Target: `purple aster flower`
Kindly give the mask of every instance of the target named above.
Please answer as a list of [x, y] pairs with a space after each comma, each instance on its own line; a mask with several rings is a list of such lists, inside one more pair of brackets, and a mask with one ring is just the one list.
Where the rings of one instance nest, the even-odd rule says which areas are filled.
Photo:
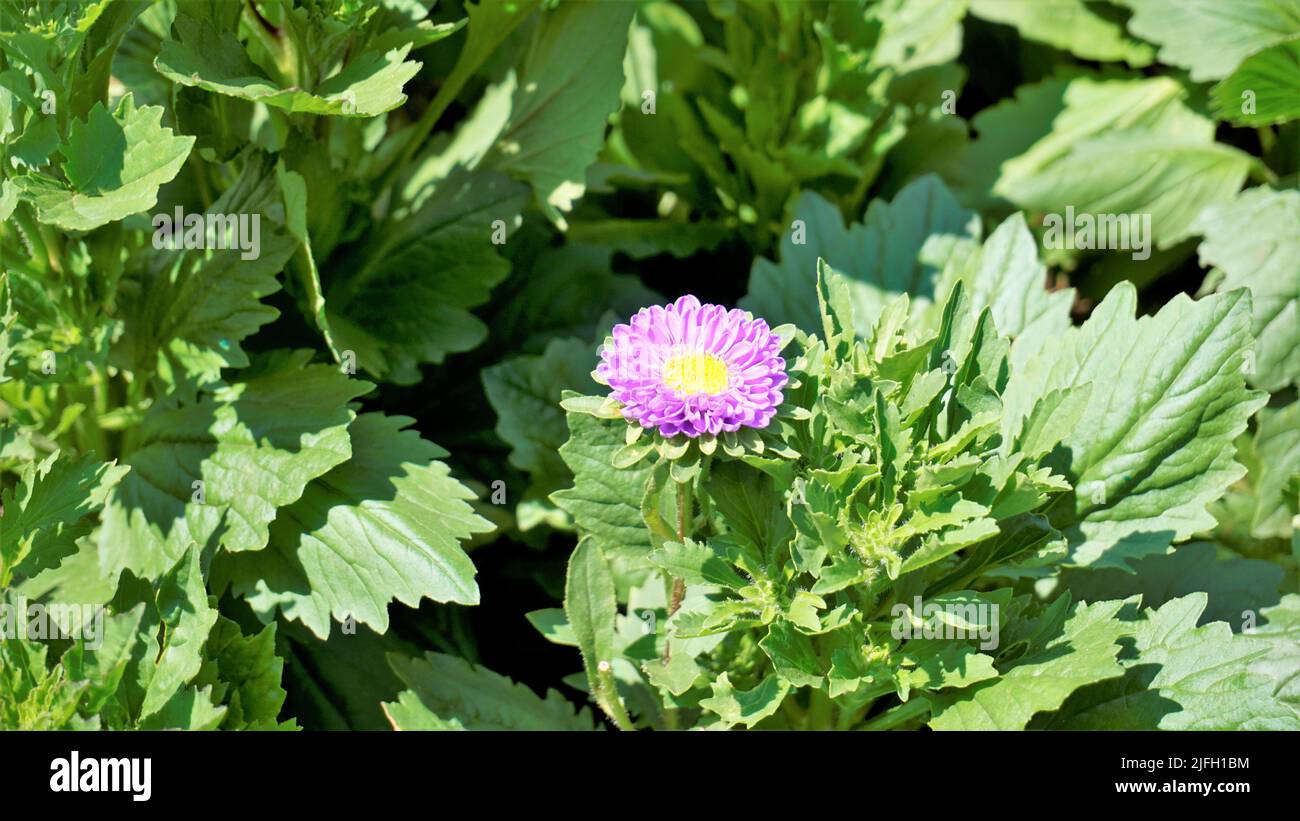
[[788, 383], [784, 361], [780, 356], [781, 342], [763, 319], [755, 319], [742, 310], [702, 303], [689, 294], [669, 305], [643, 308], [626, 323], [613, 327], [612, 342], [603, 346], [596, 374], [610, 386], [612, 397], [623, 405], [622, 416], [646, 428], [655, 427], [666, 437], [680, 433], [690, 437], [738, 430], [742, 427], [765, 428], [783, 400], [782, 388]]

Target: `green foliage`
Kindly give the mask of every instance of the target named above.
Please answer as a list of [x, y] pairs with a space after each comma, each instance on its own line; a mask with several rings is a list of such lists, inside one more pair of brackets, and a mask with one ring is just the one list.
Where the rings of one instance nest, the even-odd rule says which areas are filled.
[[[648, 556], [653, 565], [697, 594], [662, 621], [665, 661], [676, 643], [707, 635], [726, 635], [697, 666], [733, 673], [711, 685], [702, 676], [668, 688], [663, 706], [681, 720], [769, 726], [854, 726], [878, 698], [900, 699], [867, 725], [888, 726], [925, 719], [936, 729], [1022, 729], [1033, 721], [1062, 726], [1295, 728], [1300, 716], [1271, 695], [1264, 675], [1225, 677], [1261, 651], [1220, 621], [1193, 630], [1207, 600], [1201, 592], [1195, 611], [1175, 616], [1173, 599], [1140, 624], [1119, 580], [1103, 581], [1100, 568], [1115, 566], [1150, 584], [1135, 590], [1159, 604], [1164, 588], [1142, 557], [1161, 553], [1212, 524], [1205, 507], [1244, 474], [1233, 444], [1265, 397], [1246, 388], [1242, 365], [1251, 346], [1249, 292], [1240, 289], [1193, 302], [1179, 296], [1154, 316], [1134, 319], [1132, 287], [1118, 287], [1082, 326], [1040, 335], [1018, 310], [1002, 310], [1013, 332], [1003, 337], [993, 309], [1008, 291], [967, 294], [967, 281], [980, 293], [980, 277], [953, 278], [936, 319], [909, 318], [907, 282], [887, 305], [853, 300], [852, 282], [822, 262], [817, 287], [822, 337], [800, 332], [784, 433], [797, 457], [717, 455], [701, 467], [698, 504], [709, 513], [685, 524], [693, 540], [669, 544]], [[925, 598], [965, 629], [965, 645], [899, 631], [913, 618], [911, 598]], [[571, 413], [571, 448], [591, 447], [611, 424]], [[737, 655], [755, 641], [767, 661], [736, 682]], [[574, 467], [578, 486], [614, 470], [591, 459]], [[1247, 586], [1265, 600], [1280, 578], [1253, 570]], [[1016, 223], [1008, 222], [980, 252], [998, 260]], [[646, 532], [654, 539], [661, 504], [650, 498], [641, 504]], [[1044, 592], [1061, 583], [1087, 591], [1092, 605]], [[1054, 583], [1028, 595], [1011, 582], [1021, 577]], [[676, 679], [672, 669], [645, 673], [657, 685]], [[606, 510], [620, 498], [620, 487], [604, 483]], [[1222, 581], [1200, 578], [1191, 589], [1223, 589]], [[1154, 703], [1150, 709], [1132, 705], [1137, 691]], [[647, 495], [672, 493], [651, 483]]]
[[396, 702], [384, 704], [384, 710], [396, 730], [595, 730], [590, 710], [584, 708], [576, 713], [571, 705], [556, 690], [548, 690], [545, 699], [538, 698], [531, 690], [491, 671], [452, 656], [430, 653], [419, 659], [390, 656], [393, 668], [406, 686]]
[[[159, 125], [164, 111], [156, 107], [137, 108], [130, 94], [124, 96], [111, 113], [99, 103], [90, 111], [86, 122], [74, 121], [69, 125], [67, 138], [56, 149], [64, 158], [62, 169], [66, 182], [38, 172], [15, 178], [14, 183], [25, 200], [31, 204], [39, 221], [70, 231], [87, 231], [155, 206], [159, 187], [174, 178], [190, 152], [194, 138], [173, 137], [172, 130]], [[24, 161], [33, 166], [43, 165], [52, 151], [38, 157], [24, 155]]]
[[[84, 604], [104, 618], [104, 632], [49, 647], [6, 621], [4, 724], [22, 726], [291, 728], [281, 676], [297, 687], [346, 687], [338, 655], [316, 647], [339, 621], [345, 636], [389, 631], [391, 603], [411, 613], [425, 600], [473, 606], [481, 599], [467, 545], [496, 528], [443, 450], [409, 427], [414, 419], [380, 412], [377, 384], [420, 383], [420, 367], [484, 344], [490, 328], [474, 314], [513, 270], [502, 243], [519, 228], [531, 188], [553, 217], [574, 207], [616, 101], [631, 7], [489, 1], [429, 18], [429, 4], [377, 5], [342, 1], [151, 3], [118, 1], [0, 6], [0, 135], [4, 153], [0, 353], [5, 393], [0, 399], [0, 584], [15, 607]], [[473, 160], [448, 141], [447, 108], [500, 97], [483, 88], [508, 73], [518, 92], [498, 130], [478, 136]], [[368, 722], [391, 692], [361, 695], [365, 707], [322, 710], [308, 721]], [[522, 461], [526, 468], [560, 473], [561, 416], [544, 453]], [[526, 54], [501, 45], [521, 25], [538, 44]], [[582, 316], [561, 334], [593, 334], [596, 316]], [[434, 63], [443, 74], [439, 98], [424, 97]], [[275, 628], [301, 621], [318, 640]], [[606, 264], [592, 283], [614, 282]], [[377, 645], [378, 657], [408, 646]]]
[[[1298, 0], [808, 0], [586, 2], [582, 0], [0, 0], [0, 728], [9, 729], [1122, 729], [1300, 729], [1300, 535], [1299, 153]], [[596, 365], [618, 322], [688, 291], [764, 319], [779, 339], [789, 381], [770, 425], [687, 439], [628, 422]], [[560, 682], [529, 666], [546, 652], [573, 665]], [[515, 605], [540, 596], [530, 635]]]

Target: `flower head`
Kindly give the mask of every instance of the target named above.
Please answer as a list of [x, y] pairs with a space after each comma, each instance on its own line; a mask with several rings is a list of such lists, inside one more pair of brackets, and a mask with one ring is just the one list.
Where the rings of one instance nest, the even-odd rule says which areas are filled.
[[743, 311], [701, 302], [689, 294], [669, 305], [642, 309], [626, 323], [614, 326], [611, 341], [604, 346], [596, 373], [612, 389], [611, 396], [623, 405], [623, 417], [647, 428], [656, 427], [666, 438], [680, 433], [690, 438], [736, 430], [742, 427], [765, 428], [783, 400], [782, 389], [787, 383], [784, 360], [778, 355], [783, 344], [764, 319], [755, 319]]

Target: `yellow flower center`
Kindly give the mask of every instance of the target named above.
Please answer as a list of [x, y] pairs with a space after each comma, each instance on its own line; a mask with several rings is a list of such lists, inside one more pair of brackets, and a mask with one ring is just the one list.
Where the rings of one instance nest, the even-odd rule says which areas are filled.
[[724, 392], [729, 386], [727, 364], [719, 357], [710, 353], [700, 351], [683, 353], [671, 357], [664, 363], [661, 374], [663, 384], [682, 396], [701, 394], [715, 395]]

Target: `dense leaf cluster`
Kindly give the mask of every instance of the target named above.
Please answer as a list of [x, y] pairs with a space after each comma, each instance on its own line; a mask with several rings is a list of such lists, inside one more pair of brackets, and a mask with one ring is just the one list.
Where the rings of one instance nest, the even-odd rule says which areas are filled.
[[[846, 729], [1300, 729], [1300, 401], [1299, 3], [1295, 0], [843, 0], [477, 0], [0, 0], [0, 728], [446, 729], [749, 728]], [[689, 440], [629, 423], [593, 368], [615, 322], [690, 291], [763, 317], [779, 335], [790, 381], [770, 426]], [[1144, 250], [1051, 240], [1049, 217], [1141, 214], [1151, 226]]]

